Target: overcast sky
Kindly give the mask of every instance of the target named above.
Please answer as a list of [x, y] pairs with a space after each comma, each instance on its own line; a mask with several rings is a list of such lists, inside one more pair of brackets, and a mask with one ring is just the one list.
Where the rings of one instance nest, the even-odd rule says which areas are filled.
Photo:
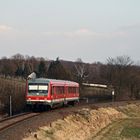
[[0, 57], [5, 56], [9, 57], [17, 53], [25, 55], [48, 58], [49, 59], [55, 59], [59, 56], [60, 59], [69, 60], [75, 61], [77, 58], [81, 58], [85, 62], [89, 62], [91, 63], [97, 61], [105, 62], [108, 57], [114, 57], [123, 55], [127, 55], [131, 57], [134, 61], [140, 61], [140, 0], [0, 0]]

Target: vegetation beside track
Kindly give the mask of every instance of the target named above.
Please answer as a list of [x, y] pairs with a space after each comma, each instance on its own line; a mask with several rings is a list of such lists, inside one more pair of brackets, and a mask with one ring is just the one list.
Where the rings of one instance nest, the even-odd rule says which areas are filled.
[[0, 111], [1, 115], [3, 114], [7, 114], [8, 116], [9, 112], [10, 102], [10, 97], [11, 95], [12, 108], [12, 112], [13, 114], [17, 112], [19, 112], [23, 110], [25, 106], [25, 80], [12, 78], [8, 78], [0, 77]]
[[118, 110], [126, 115], [127, 117], [123, 119], [115, 121], [107, 126], [103, 129], [95, 136], [90, 139], [91, 140], [127, 140], [136, 140], [140, 139], [140, 103], [136, 103], [138, 104], [131, 104], [124, 106], [120, 106], [116, 109]]
[[67, 140], [65, 139], [73, 140], [71, 139], [78, 140], [114, 140], [114, 139], [118, 140], [122, 139], [126, 139], [129, 137], [132, 139], [138, 139], [140, 135], [140, 103], [136, 103], [134, 104], [129, 104], [125, 106], [112, 107], [100, 108], [96, 109], [96, 110], [89, 107], [90, 108], [82, 108], [84, 109], [78, 111], [75, 115], [71, 115], [61, 120], [56, 121], [50, 124], [50, 126], [41, 127], [39, 131], [35, 133], [32, 134], [29, 138], [25, 138], [25, 140], [33, 140], [37, 139], [34, 137], [36, 137], [41, 140]]

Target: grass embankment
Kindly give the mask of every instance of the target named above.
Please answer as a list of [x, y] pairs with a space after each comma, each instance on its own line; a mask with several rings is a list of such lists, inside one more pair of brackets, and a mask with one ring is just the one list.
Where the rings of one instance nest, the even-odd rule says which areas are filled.
[[24, 139], [25, 140], [37, 140], [35, 139], [42, 140], [123, 140], [127, 139], [134, 140], [140, 139], [140, 103], [136, 103], [138, 104], [131, 104], [124, 106], [120, 106], [116, 108], [109, 108], [111, 107], [104, 108], [100, 108], [96, 110], [94, 110], [90, 108], [85, 108], [79, 111], [74, 115], [67, 116], [67, 117], [62, 120], [58, 120], [52, 123], [51, 124], [50, 126], [42, 127], [38, 132], [34, 133], [29, 137]]

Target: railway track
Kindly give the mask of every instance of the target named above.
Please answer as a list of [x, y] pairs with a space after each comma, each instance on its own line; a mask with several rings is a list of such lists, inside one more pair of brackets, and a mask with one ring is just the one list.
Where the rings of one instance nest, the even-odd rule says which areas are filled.
[[[0, 120], [0, 134], [1, 132], [1, 131], [5, 130], [10, 127], [11, 127], [16, 124], [28, 119], [33, 117], [38, 116], [42, 113], [40, 112], [36, 112], [38, 113], [32, 112], [26, 112], [28, 113], [23, 113], [16, 115]], [[81, 104], [76, 105], [76, 107], [80, 107], [80, 106], [82, 107], [90, 105], [94, 105], [94, 108], [103, 107], [117, 105], [115, 104], [127, 103], [127, 101], [125, 102], [113, 102], [115, 103], [111, 102], [108, 102], [94, 103], [87, 102], [87, 100], [86, 98], [84, 103], [83, 101]], [[56, 112], [60, 110], [60, 111], [64, 109], [65, 108], [66, 110], [66, 107], [62, 108], [57, 108], [53, 110], [52, 110], [48, 113], [55, 112]]]
[[16, 124], [28, 119], [36, 116], [40, 115], [40, 113], [35, 113], [31, 112], [33, 113], [29, 112], [28, 113], [24, 113], [10, 117], [6, 118], [2, 120], [0, 120], [0, 133], [3, 133], [1, 132], [11, 127]]
[[[41, 113], [36, 112], [38, 113], [32, 112], [26, 112], [28, 113], [24, 113], [10, 117], [6, 118], [2, 120], [0, 120], [0, 133], [5, 130], [9, 128], [10, 127], [14, 126], [16, 124], [28, 119], [33, 117], [38, 116], [42, 113], [40, 112]], [[86, 102], [76, 105], [76, 107], [78, 107], [82, 106], [80, 107], [84, 106], [82, 107], [86, 106], [91, 105], [93, 104], [95, 109], [96, 108], [103, 106], [105, 107], [107, 104], [107, 106], [109, 105], [108, 102], [100, 103], [95, 103], [95, 104], [87, 102], [87, 98], [85, 101]], [[57, 108], [54, 110], [52, 110], [48, 113], [55, 112], [56, 112], [60, 110], [60, 111], [64, 109], [65, 108], [66, 110], [65, 106], [64, 108]], [[110, 102], [110, 106], [112, 106], [112, 102]], [[117, 102], [114, 103], [117, 104]]]

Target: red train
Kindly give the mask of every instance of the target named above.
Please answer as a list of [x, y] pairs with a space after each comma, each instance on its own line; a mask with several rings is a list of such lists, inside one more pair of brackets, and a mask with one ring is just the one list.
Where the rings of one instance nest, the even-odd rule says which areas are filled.
[[35, 108], [38, 106], [42, 105], [44, 106], [51, 107], [51, 108], [58, 104], [61, 105], [69, 104], [73, 105], [77, 102], [79, 102], [79, 84], [75, 82], [62, 80], [58, 80], [42, 78], [34, 78], [36, 79], [31, 79], [27, 80], [26, 89], [26, 97], [27, 105], [32, 107]]

